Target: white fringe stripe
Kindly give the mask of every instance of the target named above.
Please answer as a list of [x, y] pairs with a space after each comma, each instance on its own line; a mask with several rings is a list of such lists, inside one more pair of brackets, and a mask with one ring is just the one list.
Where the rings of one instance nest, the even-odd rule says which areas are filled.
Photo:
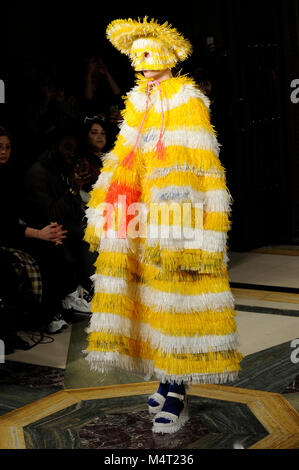
[[97, 209], [89, 208], [87, 208], [85, 212], [85, 213], [87, 220], [88, 225], [91, 225], [102, 234], [102, 230], [104, 225], [106, 221], [106, 217], [101, 215], [101, 211]]
[[[204, 193], [197, 192], [197, 195], [185, 192], [183, 192], [183, 188], [179, 191], [171, 193], [166, 187], [161, 190], [154, 189], [152, 203], [156, 205], [158, 203], [167, 204], [167, 201], [180, 203], [187, 199], [185, 202], [192, 204], [199, 204], [198, 209], [201, 209], [200, 205], [204, 204], [203, 209], [208, 214], [213, 212], [222, 213], [230, 213], [231, 209], [230, 208], [231, 201], [229, 196], [225, 191], [217, 190]], [[92, 221], [93, 225], [99, 225], [97, 219], [101, 217], [101, 224], [103, 218], [102, 214], [105, 206], [101, 205], [96, 208], [88, 207], [86, 210], [86, 215], [90, 221]], [[140, 217], [142, 211], [142, 219], [145, 220], [150, 210], [154, 210], [153, 214], [157, 211], [156, 206], [151, 207], [151, 205], [144, 202], [139, 202], [138, 209]], [[181, 211], [182, 219], [183, 221], [184, 207]], [[194, 199], [196, 195], [198, 199]], [[161, 212], [163, 207], [162, 205]]]
[[[170, 98], [163, 97], [163, 109], [168, 111], [173, 109], [181, 105], [186, 104], [193, 98], [200, 99], [204, 103], [208, 110], [210, 109], [210, 99], [205, 95], [200, 90], [196, 88], [191, 84], [185, 84], [180, 87], [178, 92]], [[144, 112], [146, 105], [146, 92], [135, 91], [134, 88], [128, 95], [129, 100], [138, 112]], [[161, 112], [161, 102], [160, 95], [158, 90], [153, 89], [150, 96], [150, 104], [149, 109], [153, 108], [157, 112]]]
[[157, 289], [153, 289], [143, 284], [137, 284], [132, 282], [128, 283], [123, 279], [95, 274], [91, 277], [94, 283], [95, 292], [103, 292], [109, 294], [120, 294], [134, 296], [136, 301], [139, 301], [148, 306], [166, 311], [179, 311], [183, 313], [193, 311], [204, 311], [208, 309], [213, 310], [234, 309], [234, 298], [230, 290], [218, 293], [206, 293], [191, 295], [165, 292]]
[[104, 165], [108, 164], [109, 163], [115, 163], [115, 165], [118, 161], [118, 159], [117, 155], [114, 154], [112, 150], [111, 152], [108, 152], [102, 155], [102, 158], [101, 156]]
[[163, 370], [154, 367], [153, 361], [140, 358], [133, 358], [129, 356], [122, 355], [117, 352], [106, 352], [81, 350], [83, 353], [88, 355], [84, 358], [89, 362], [91, 370], [97, 371], [101, 373], [106, 373], [112, 370], [117, 370], [135, 373], [144, 375], [144, 380], [149, 381], [154, 375], [160, 381], [164, 383], [167, 381], [170, 382], [193, 384], [205, 383], [216, 384], [221, 384], [235, 381], [238, 377], [239, 371], [208, 374], [204, 373], [193, 373], [181, 375], [170, 374]]
[[[142, 262], [143, 258], [143, 254], [146, 246], [155, 246], [159, 241], [159, 246], [165, 249], [166, 248], [176, 251], [184, 249], [193, 249], [202, 250], [213, 253], [214, 252], [223, 252], [223, 262], [226, 266], [229, 261], [226, 249], [226, 243], [227, 235], [223, 232], [203, 231], [203, 241], [200, 237], [200, 233], [197, 233], [195, 239], [189, 241], [184, 239], [180, 240], [163, 239], [149, 238], [143, 243], [139, 242], [134, 239], [126, 238], [127, 239], [117, 238], [117, 231], [111, 231], [109, 230], [106, 238], [104, 232], [101, 234], [98, 252], [111, 253], [118, 253], [129, 254], [135, 257], [138, 261]], [[98, 215], [96, 213], [89, 215], [89, 222], [97, 228], [101, 228], [103, 223]], [[182, 231], [182, 235], [184, 235], [183, 230]]]
[[[155, 246], [159, 241], [159, 246], [165, 249], [169, 248], [173, 251], [184, 249], [198, 249], [212, 253], [220, 253], [224, 251], [226, 247], [227, 234], [226, 232], [207, 230], [193, 229], [188, 227], [174, 226], [168, 226], [149, 224], [147, 227], [147, 237], [145, 242], [147, 246]], [[181, 232], [181, 238], [178, 237]]]
[[202, 203], [204, 206], [204, 210], [208, 212], [230, 212], [230, 207], [232, 203], [231, 197], [228, 191], [224, 189], [222, 190], [211, 190], [204, 192], [196, 190], [190, 186], [165, 186], [162, 188], [152, 187], [151, 192], [151, 202], [174, 201], [183, 202]]
[[113, 173], [112, 171], [102, 171], [99, 175], [97, 180], [95, 184], [91, 187], [95, 188], [99, 188], [102, 187], [103, 189], [103, 190], [108, 188], [110, 184]]
[[116, 240], [112, 238], [105, 238], [104, 234], [102, 234], [100, 241], [100, 252], [108, 252], [123, 253], [127, 253], [129, 252], [129, 248], [128, 239], [122, 239], [120, 238]]
[[[158, 243], [161, 248], [168, 249], [174, 251], [184, 249], [196, 249], [205, 251], [211, 253], [220, 253], [225, 251], [226, 247], [227, 235], [226, 231], [220, 231], [204, 230], [188, 227], [172, 225], [168, 225], [146, 224], [142, 232], [136, 230], [136, 237], [145, 238], [145, 244], [148, 246], [154, 246]], [[101, 233], [101, 243], [102, 251], [111, 251], [127, 253], [129, 249], [128, 239], [134, 242], [135, 238], [118, 238], [118, 231], [110, 229], [107, 233], [107, 238], [104, 232]], [[98, 230], [102, 230], [106, 220], [106, 216], [101, 216], [100, 211], [89, 209], [86, 212], [88, 223], [93, 226]], [[136, 245], [131, 251], [138, 250]], [[141, 245], [140, 249], [144, 250]]]
[[235, 381], [238, 377], [239, 373], [238, 371], [234, 372], [227, 372], [211, 374], [199, 374], [193, 373], [182, 375], [177, 375], [169, 374], [165, 371], [155, 368], [154, 373], [159, 380], [163, 382], [167, 381], [169, 382], [198, 384], [202, 383], [209, 384], [223, 384]]
[[[191, 130], [185, 126], [176, 130], [165, 130], [163, 134], [162, 140], [165, 147], [172, 146], [184, 146], [185, 148], [206, 150], [211, 151], [218, 157], [220, 153], [221, 144], [217, 140], [216, 136], [212, 133], [203, 129]], [[137, 146], [143, 153], [152, 151], [154, 150], [160, 135], [160, 129], [152, 128], [140, 135]], [[121, 127], [121, 134], [126, 141], [126, 145], [130, 146], [135, 144], [136, 137], [138, 130], [134, 127], [128, 126], [126, 122], [124, 121]]]
[[[203, 250], [209, 253], [222, 253], [226, 250], [227, 232], [193, 229], [188, 227], [172, 226], [162, 226], [150, 224], [145, 227], [147, 231], [141, 235], [146, 235], [145, 245], [149, 247], [155, 246], [159, 243], [160, 248], [168, 249], [172, 251], [177, 251], [185, 249]], [[144, 250], [143, 244], [140, 244], [140, 249], [136, 246], [129, 249], [128, 239], [117, 238], [117, 231], [108, 231], [106, 238], [104, 232], [101, 233], [101, 251], [119, 252], [136, 254], [136, 258], [138, 258], [138, 251]], [[94, 226], [96, 229], [101, 230], [105, 222], [105, 217], [97, 216], [88, 212], [88, 223]], [[136, 236], [139, 234], [136, 231]], [[133, 242], [134, 238], [130, 240]], [[179, 238], [180, 233], [181, 237]]]
[[194, 166], [186, 164], [183, 165], [173, 166], [162, 168], [157, 168], [147, 175], [147, 178], [154, 179], [164, 177], [168, 175], [173, 172], [179, 172], [181, 173], [190, 172], [199, 176], [211, 176], [219, 178], [226, 178], [226, 174], [225, 171], [215, 170], [211, 169], [205, 171]]
[[194, 295], [183, 295], [175, 293], [169, 293], [153, 289], [147, 286], [141, 285], [139, 289], [141, 301], [147, 305], [164, 309], [168, 311], [173, 309], [182, 312], [190, 312], [190, 310], [203, 311], [208, 309], [213, 310], [220, 310], [225, 308], [232, 309], [234, 308], [234, 298], [230, 290], [218, 293], [206, 293]]
[[[105, 238], [104, 234], [102, 233], [98, 250], [98, 253], [102, 252], [105, 253], [118, 253], [129, 254], [135, 257], [139, 262], [143, 262], [143, 260], [145, 245], [150, 246], [155, 246], [156, 243], [150, 243], [150, 240], [147, 240], [146, 244], [140, 243], [133, 245], [134, 240], [128, 239], [117, 239], [117, 231], [110, 237]], [[197, 241], [198, 240], [187, 242], [189, 241], [182, 241], [181, 244], [179, 240], [175, 242], [176, 244], [170, 242], [168, 243], [160, 243], [160, 246], [170, 248], [174, 251], [182, 249], [203, 249], [203, 244], [201, 240]], [[223, 246], [223, 262], [226, 266], [229, 261], [228, 254], [227, 256], [226, 246]], [[214, 249], [214, 253], [218, 250]], [[210, 251], [207, 248], [206, 251]]]
[[151, 344], [155, 348], [166, 353], [192, 353], [190, 354], [224, 351], [237, 349], [238, 345], [237, 337], [236, 333], [225, 335], [207, 335], [203, 336], [195, 335], [193, 337], [181, 336], [173, 336], [164, 334], [150, 327], [150, 325], [136, 320], [133, 321], [120, 315], [103, 313], [93, 313], [91, 317], [89, 327], [85, 329], [86, 333], [99, 332], [113, 333]]

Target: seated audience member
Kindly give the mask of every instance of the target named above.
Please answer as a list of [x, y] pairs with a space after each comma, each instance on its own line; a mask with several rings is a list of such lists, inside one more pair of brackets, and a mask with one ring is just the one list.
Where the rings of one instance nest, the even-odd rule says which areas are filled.
[[[26, 241], [30, 239], [34, 244], [41, 240], [46, 244], [54, 246], [62, 243], [65, 233], [60, 224], [50, 222], [39, 229], [30, 226], [21, 220], [21, 202], [24, 196], [22, 190], [22, 183], [14, 157], [11, 157], [12, 139], [8, 131], [0, 126], [0, 213], [1, 217], [0, 234], [1, 259], [0, 268], [0, 296], [2, 301], [1, 338], [5, 338], [6, 351], [22, 346], [22, 341], [15, 332], [26, 327], [24, 321], [26, 308], [32, 309], [32, 314], [38, 314], [37, 324], [32, 326], [39, 327], [48, 323], [48, 330], [57, 330], [68, 326], [63, 320], [59, 324], [52, 311], [48, 309], [43, 300], [42, 292], [43, 286], [39, 266], [26, 250]], [[9, 310], [10, 314], [2, 313]], [[15, 315], [11, 314], [14, 310]]]
[[90, 278], [94, 270], [95, 254], [89, 251], [87, 243], [83, 241], [84, 229], [84, 207], [80, 195], [80, 190], [88, 180], [76, 172], [75, 168], [78, 156], [78, 142], [76, 136], [67, 131], [61, 130], [57, 135], [50, 150], [42, 155], [27, 172], [24, 179], [25, 193], [25, 212], [27, 220], [39, 227], [44, 226], [45, 220], [56, 221], [67, 231], [66, 237], [61, 245], [54, 249], [43, 243], [31, 245], [30, 250], [40, 264], [47, 270], [49, 282], [56, 293], [56, 299], [66, 309], [84, 312], [90, 312], [90, 299], [92, 284]]
[[76, 167], [76, 171], [81, 172], [82, 176], [86, 176], [86, 182], [82, 187], [80, 191], [81, 198], [85, 203], [89, 200], [90, 196], [88, 193], [92, 190], [92, 187], [96, 182], [103, 166], [102, 157], [105, 152], [110, 148], [111, 144], [109, 140], [109, 132], [108, 127], [101, 118], [95, 116], [92, 118], [86, 117], [81, 132], [81, 142], [80, 157]]

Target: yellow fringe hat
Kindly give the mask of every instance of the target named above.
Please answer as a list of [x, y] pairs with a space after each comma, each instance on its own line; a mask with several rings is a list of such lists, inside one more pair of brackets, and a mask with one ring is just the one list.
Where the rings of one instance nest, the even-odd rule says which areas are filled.
[[146, 15], [143, 20], [123, 19], [118, 19], [111, 22], [108, 26], [106, 31], [107, 37], [112, 44], [121, 52], [130, 57], [132, 65], [136, 71], [149, 70], [165, 70], [174, 67], [177, 62], [185, 60], [192, 52], [192, 47], [189, 41], [182, 36], [178, 31], [166, 22], [161, 25], [154, 19], [147, 21], [148, 17]]

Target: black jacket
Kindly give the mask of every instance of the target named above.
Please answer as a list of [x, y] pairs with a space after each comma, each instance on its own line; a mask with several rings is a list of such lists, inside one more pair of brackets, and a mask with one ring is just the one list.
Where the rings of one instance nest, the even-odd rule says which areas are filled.
[[26, 225], [21, 224], [20, 221], [22, 195], [22, 179], [17, 171], [17, 167], [12, 167], [9, 161], [8, 163], [0, 166], [0, 219], [1, 217], [0, 226], [0, 246], [11, 248], [21, 249], [24, 245], [25, 239], [25, 233]]
[[53, 222], [56, 222], [63, 225], [63, 228], [69, 231], [68, 236], [73, 239], [82, 240], [83, 234], [83, 223], [84, 213], [80, 196], [72, 194], [70, 190], [69, 176], [57, 157], [49, 152], [40, 157], [27, 172], [25, 176], [24, 182], [26, 202], [25, 203], [26, 221], [28, 225], [32, 225], [37, 228], [41, 228]]

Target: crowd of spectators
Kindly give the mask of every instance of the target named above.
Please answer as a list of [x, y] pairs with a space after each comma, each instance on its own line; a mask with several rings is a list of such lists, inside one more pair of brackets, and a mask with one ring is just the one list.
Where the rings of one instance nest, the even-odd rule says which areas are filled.
[[[59, 333], [76, 319], [75, 311], [90, 313], [90, 302], [93, 292], [90, 277], [93, 273], [96, 254], [90, 252], [83, 238], [86, 221], [84, 216], [91, 189], [101, 171], [102, 165], [102, 155], [112, 148], [121, 122], [122, 96], [127, 90], [114, 78], [101, 57], [97, 55], [86, 59], [81, 89], [75, 92], [70, 81], [60, 77], [58, 73], [45, 72], [34, 81], [35, 90], [27, 104], [23, 126], [26, 137], [26, 155], [20, 155], [21, 147], [14, 137], [14, 128], [0, 127], [0, 207], [1, 215], [0, 238], [0, 307], [3, 321], [0, 328], [0, 339], [4, 340], [6, 355], [17, 349], [25, 349], [30, 346], [17, 334], [21, 330], [41, 330], [50, 334]], [[205, 93], [212, 97], [212, 84], [209, 76], [201, 69], [194, 69], [194, 76]]]
[[[13, 128], [0, 125], [0, 209], [1, 215], [0, 238], [0, 301], [1, 317], [0, 338], [4, 341], [6, 355], [18, 349], [27, 349], [29, 345], [18, 333], [22, 330], [37, 330], [53, 334], [60, 332], [76, 319], [73, 311], [89, 313], [93, 287], [89, 278], [93, 273], [96, 255], [90, 252], [83, 238], [86, 221], [84, 215], [90, 192], [100, 173], [103, 164], [102, 155], [112, 147], [121, 122], [122, 96], [123, 92], [99, 55], [86, 60], [86, 67], [82, 89], [79, 93], [70, 93], [71, 85], [57, 74], [46, 73], [36, 82], [36, 97], [28, 103], [24, 125], [27, 138], [27, 146], [31, 151], [20, 165], [20, 145], [16, 141]], [[28, 146], [28, 141], [35, 144]]]

